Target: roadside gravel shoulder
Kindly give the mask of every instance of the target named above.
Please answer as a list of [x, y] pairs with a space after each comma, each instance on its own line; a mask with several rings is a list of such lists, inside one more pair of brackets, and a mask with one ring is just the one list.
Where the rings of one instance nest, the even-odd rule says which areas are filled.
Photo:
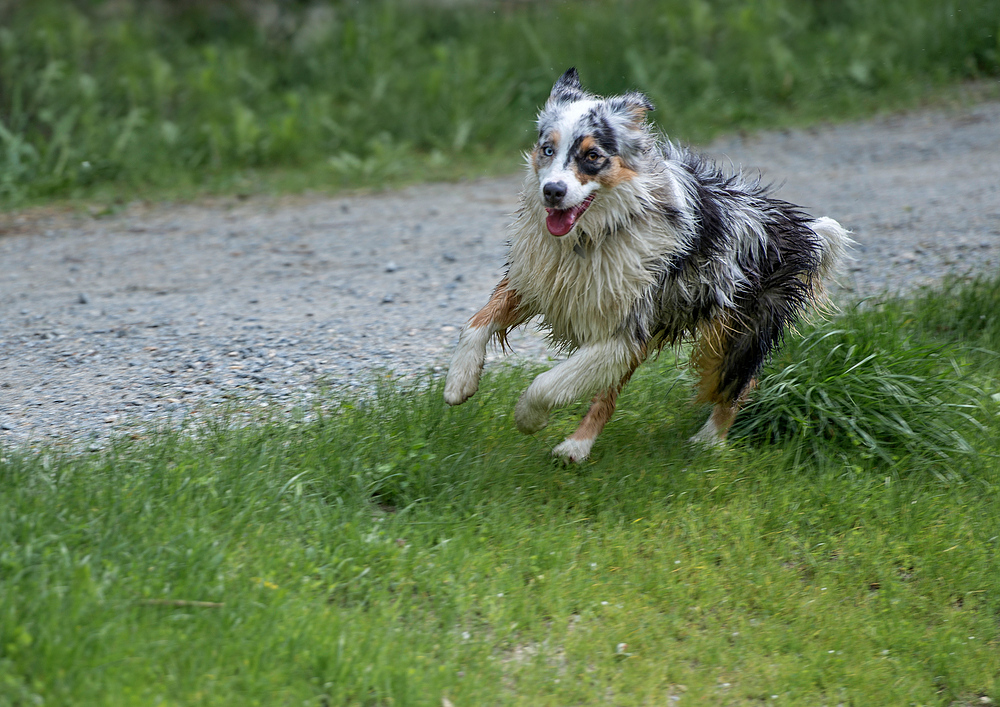
[[[0, 443], [12, 446], [43, 444], [100, 446], [109, 436], [162, 423], [183, 424], [236, 401], [243, 408], [288, 410], [322, 394], [325, 386], [359, 387], [383, 370], [405, 375], [445, 365], [460, 326], [485, 300], [504, 270], [504, 229], [515, 207], [520, 175], [462, 183], [427, 185], [387, 193], [326, 198], [224, 200], [188, 205], [131, 206], [109, 217], [6, 215], [0, 225]], [[995, 272], [1000, 260], [1000, 102], [955, 109], [933, 110], [861, 122], [719, 140], [705, 150], [719, 159], [762, 171], [765, 179], [781, 186], [777, 194], [817, 215], [832, 215], [855, 233], [856, 253], [833, 296], [839, 301], [933, 284], [949, 273]], [[521, 359], [544, 360], [548, 354], [540, 337], [529, 329], [511, 340]]]

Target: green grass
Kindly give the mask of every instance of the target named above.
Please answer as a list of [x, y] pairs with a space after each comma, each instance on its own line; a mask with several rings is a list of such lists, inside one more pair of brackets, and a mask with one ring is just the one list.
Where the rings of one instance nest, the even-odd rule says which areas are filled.
[[777, 442], [795, 439], [814, 455], [844, 457], [846, 452], [859, 451], [891, 464], [906, 456], [936, 463], [944, 471], [950, 470], [954, 457], [973, 450], [960, 428], [977, 425], [976, 415], [985, 396], [983, 391], [970, 382], [971, 372], [963, 374], [961, 368], [971, 368], [967, 353], [949, 344], [915, 341], [913, 336], [901, 339], [895, 328], [899, 312], [861, 312], [854, 310], [839, 318], [837, 327], [822, 326], [790, 341], [777, 356], [774, 373], [766, 377], [733, 432], [736, 437]]
[[697, 142], [719, 132], [839, 118], [912, 103], [958, 81], [1000, 74], [1000, 24], [994, 3], [933, 0], [769, 0], [762, 2], [651, 0], [510, 3], [490, 0], [453, 3], [375, 0], [369, 2], [273, 3], [271, 15], [260, 4], [223, 0], [151, 4], [134, 0], [34, 0], [0, 4], [0, 206], [10, 207], [57, 198], [123, 199], [151, 195], [347, 188], [511, 170], [532, 139], [532, 119], [555, 78], [570, 65], [578, 66], [587, 86], [602, 93], [640, 88], [657, 103], [656, 122], [674, 137]]
[[987, 360], [991, 360], [995, 351], [1000, 351], [1000, 278], [982, 276], [969, 283], [959, 279], [948, 280], [939, 291], [930, 291], [917, 303], [918, 307], [912, 314], [912, 318], [907, 323], [917, 328], [921, 335], [928, 337], [951, 339], [985, 350], [980, 352]]
[[[820, 399], [853, 400], [838, 410], [874, 433], [875, 448], [812, 427], [803, 435], [745, 435], [724, 451], [704, 451], [681, 443], [700, 426], [707, 411], [688, 405], [689, 380], [667, 357], [641, 368], [587, 464], [567, 468], [550, 460], [549, 449], [573, 428], [580, 410], [561, 411], [547, 430], [531, 438], [516, 433], [510, 413], [531, 372], [502, 368], [487, 374], [480, 393], [458, 409], [443, 405], [440, 381], [385, 385], [370, 398], [334, 398], [318, 418], [228, 427], [223, 422], [197, 435], [156, 434], [93, 454], [4, 451], [0, 463], [0, 705], [85, 704], [443, 705], [599, 705], [726, 704], [965, 705], [1000, 696], [1000, 406], [989, 395], [1000, 390], [1000, 363], [980, 350], [990, 327], [954, 332], [932, 323], [961, 308], [974, 324], [993, 314], [996, 281], [979, 281], [905, 301], [872, 304], [804, 331], [763, 375], [759, 396], [773, 406], [747, 413], [819, 420]], [[916, 444], [896, 425], [881, 422], [939, 405], [943, 421], [968, 444], [942, 457], [936, 443]], [[835, 369], [877, 352], [881, 376], [908, 375], [908, 396], [859, 397], [879, 377], [862, 367]], [[808, 358], [802, 385], [780, 392], [800, 356]], [[802, 402], [795, 398], [806, 386], [819, 391]], [[974, 405], [954, 416], [946, 405]], [[836, 352], [860, 346], [853, 358]], [[217, 605], [170, 605], [176, 600]]]

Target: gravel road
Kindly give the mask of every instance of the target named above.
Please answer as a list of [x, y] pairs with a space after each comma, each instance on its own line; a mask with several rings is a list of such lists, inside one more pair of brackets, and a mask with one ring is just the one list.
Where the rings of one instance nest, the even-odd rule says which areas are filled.
[[[379, 369], [403, 375], [445, 365], [460, 326], [485, 300], [504, 269], [504, 229], [515, 206], [520, 176], [428, 186], [372, 195], [209, 201], [191, 205], [132, 205], [110, 216], [29, 212], [0, 215], [0, 443], [9, 447], [48, 445], [97, 448], [112, 435], [139, 432], [152, 424], [177, 424], [209, 415], [220, 406], [288, 410], [322, 394], [325, 386], [364, 386]], [[1000, 103], [984, 103], [798, 131], [772, 132], [719, 140], [705, 149], [720, 159], [762, 170], [767, 180], [783, 185], [777, 194], [819, 215], [831, 215], [853, 230], [858, 244], [834, 297], [841, 301], [886, 291], [906, 292], [952, 273], [995, 271], [1000, 260]], [[538, 335], [530, 330], [511, 339], [519, 356], [538, 360], [548, 355]]]

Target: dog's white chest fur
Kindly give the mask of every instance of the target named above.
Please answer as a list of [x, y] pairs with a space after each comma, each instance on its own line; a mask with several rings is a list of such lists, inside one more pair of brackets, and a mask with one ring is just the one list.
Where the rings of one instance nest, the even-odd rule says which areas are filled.
[[543, 216], [522, 212], [512, 228], [508, 277], [511, 287], [519, 293], [522, 304], [530, 311], [540, 313], [555, 342], [576, 347], [609, 339], [620, 331], [637, 301], [647, 295], [654, 282], [652, 263], [677, 242], [665, 233], [657, 234], [645, 233], [640, 229], [620, 229], [595, 239], [577, 230], [559, 239], [546, 232]]

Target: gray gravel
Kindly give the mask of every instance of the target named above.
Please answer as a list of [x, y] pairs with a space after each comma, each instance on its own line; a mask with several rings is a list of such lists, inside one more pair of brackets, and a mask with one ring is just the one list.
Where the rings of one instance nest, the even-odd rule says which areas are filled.
[[[42, 444], [98, 447], [112, 435], [140, 431], [156, 423], [180, 424], [208, 416], [221, 406], [285, 411], [325, 394], [326, 387], [364, 387], [380, 370], [403, 376], [444, 366], [462, 323], [483, 303], [504, 269], [504, 228], [516, 206], [519, 175], [457, 184], [429, 185], [375, 195], [210, 201], [192, 205], [131, 205], [116, 214], [93, 217], [77, 213], [27, 212], [4, 215], [0, 222], [0, 443], [18, 447]], [[906, 292], [952, 273], [995, 271], [1000, 260], [1000, 102], [803, 130], [717, 140], [706, 151], [736, 164], [762, 168], [766, 179], [783, 185], [778, 195], [821, 215], [832, 215], [853, 231], [859, 246], [835, 296], [840, 301], [887, 291]], [[538, 335], [529, 330], [511, 340], [520, 356], [538, 361], [548, 354]]]

